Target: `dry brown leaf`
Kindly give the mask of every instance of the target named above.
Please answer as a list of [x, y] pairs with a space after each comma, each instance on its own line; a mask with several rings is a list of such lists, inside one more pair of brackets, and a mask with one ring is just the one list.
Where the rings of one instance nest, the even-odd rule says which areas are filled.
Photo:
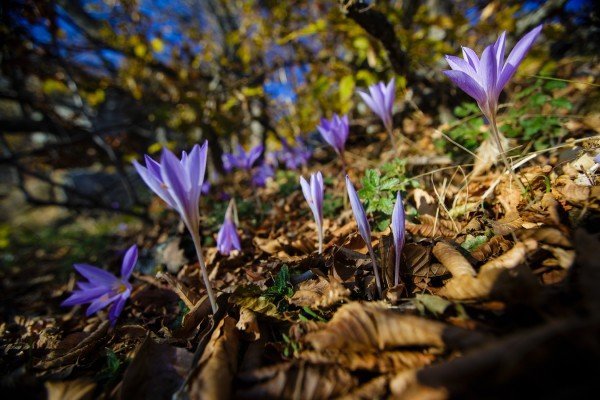
[[[406, 227], [407, 231], [416, 236], [425, 237], [435, 237], [439, 236], [446, 237], [456, 237], [457, 232], [452, 221], [442, 219], [438, 218], [437, 221], [434, 216], [428, 215], [420, 215], [419, 218], [420, 223], [416, 224], [406, 221]], [[456, 224], [460, 232], [461, 225], [457, 222]]]
[[333, 279], [329, 280], [320, 278], [319, 279], [306, 281], [299, 284], [298, 288], [294, 293], [290, 301], [291, 304], [302, 307], [306, 306], [311, 307], [321, 307], [326, 308], [345, 300], [347, 300], [351, 292], [339, 282]]
[[322, 352], [314, 351], [305, 351], [300, 353], [298, 357], [314, 364], [337, 364], [351, 370], [362, 370], [375, 371], [380, 373], [397, 372], [427, 365], [433, 361], [435, 356], [431, 354], [427, 354], [417, 351], [385, 351], [369, 352], [361, 351], [357, 352], [339, 351], [326, 351]]
[[193, 354], [184, 349], [157, 343], [148, 336], [145, 341], [139, 346], [131, 363], [125, 371], [120, 389], [120, 398], [124, 400], [131, 399], [161, 399], [170, 398], [183, 382], [185, 376], [191, 365]]
[[415, 201], [417, 210], [419, 215], [435, 215], [437, 210], [437, 203], [435, 199], [428, 193], [420, 188], [413, 189], [412, 195]]
[[65, 381], [49, 381], [44, 384], [47, 391], [47, 400], [87, 400], [93, 398], [93, 394], [96, 384], [94, 381], [86, 379], [75, 379], [77, 380]]
[[54, 353], [50, 353], [47, 359], [37, 364], [37, 368], [46, 369], [63, 366], [77, 361], [81, 357], [91, 352], [95, 349], [106, 339], [105, 337], [111, 323], [108, 320], [104, 321], [89, 335], [72, 348], [64, 355], [57, 355]]
[[537, 294], [539, 285], [528, 266], [520, 265], [512, 269], [500, 268], [489, 268], [480, 272], [477, 277], [466, 275], [455, 277], [447, 281], [444, 287], [437, 292], [437, 295], [453, 300], [458, 300], [462, 301], [466, 300], [495, 299], [501, 299], [509, 301], [522, 301], [534, 298]]
[[238, 323], [237, 321], [236, 327], [244, 336], [247, 340], [252, 341], [258, 340], [260, 337], [260, 331], [256, 314], [251, 310], [244, 307], [240, 307], [240, 315]]
[[475, 276], [476, 272], [468, 260], [452, 245], [446, 242], [438, 242], [433, 249], [433, 253], [436, 257], [454, 277], [456, 277], [464, 275]]
[[505, 217], [495, 221], [491, 221], [490, 223], [494, 232], [494, 234], [502, 236], [506, 235], [519, 229], [523, 227], [523, 221], [521, 217], [517, 212], [513, 212], [506, 215]]
[[239, 338], [235, 320], [229, 316], [225, 316], [219, 323], [204, 351], [197, 367], [197, 372], [190, 377], [189, 386], [189, 394], [192, 399], [226, 399], [231, 397], [232, 381], [237, 371], [238, 363], [238, 358]]
[[499, 268], [513, 268], [521, 264], [526, 262], [528, 252], [534, 251], [537, 247], [537, 242], [533, 240], [527, 240], [525, 241], [516, 243], [510, 250], [498, 257], [488, 262], [481, 267], [480, 273], [489, 270]]
[[497, 255], [506, 251], [510, 248], [510, 242], [500, 235], [496, 235], [486, 242], [476, 248], [471, 252], [471, 256], [478, 261], [481, 262]]
[[477, 342], [481, 339], [480, 335], [431, 320], [411, 315], [405, 315], [376, 303], [368, 303], [352, 302], [339, 308], [331, 320], [320, 329], [306, 334], [303, 341], [317, 351], [336, 350], [349, 352], [381, 350], [388, 350], [403, 346], [410, 346], [459, 347], [468, 346], [472, 341]]
[[244, 387], [239, 389], [235, 395], [235, 399], [296, 399], [309, 400], [328, 399], [342, 395], [346, 393], [357, 384], [357, 379], [344, 369], [330, 365], [315, 366], [304, 362], [290, 362], [266, 367], [241, 374], [238, 377]]
[[350, 392], [342, 396], [337, 398], [337, 400], [367, 400], [383, 398], [387, 398], [389, 380], [388, 376], [384, 375], [375, 378], [361, 385], [354, 389]]
[[538, 228], [530, 230], [522, 230], [517, 234], [520, 240], [525, 241], [523, 240], [531, 239], [552, 246], [557, 246], [564, 247], [568, 248], [572, 246], [571, 241], [562, 231], [554, 227], [543, 226]]

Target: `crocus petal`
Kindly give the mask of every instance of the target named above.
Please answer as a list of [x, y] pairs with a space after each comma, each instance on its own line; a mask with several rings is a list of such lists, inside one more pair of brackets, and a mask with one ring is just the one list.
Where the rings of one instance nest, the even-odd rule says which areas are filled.
[[311, 176], [311, 193], [315, 207], [316, 213], [315, 217], [318, 221], [318, 225], [322, 226], [323, 216], [322, 212], [323, 200], [323, 191], [324, 193], [323, 184], [323, 178], [320, 171]]
[[463, 58], [467, 61], [472, 68], [476, 71], [479, 69], [479, 65], [480, 63], [479, 58], [475, 52], [471, 49], [467, 47], [462, 47]]
[[116, 321], [120, 315], [129, 296], [128, 292], [121, 294], [111, 307], [109, 313], [109, 320], [112, 326], [114, 326], [116, 322]]
[[127, 251], [124, 256], [122, 263], [121, 274], [121, 279], [127, 282], [137, 262], [138, 256], [138, 249], [136, 245], [132, 245]]
[[89, 303], [100, 297], [104, 295], [110, 291], [110, 287], [98, 286], [93, 288], [79, 291], [75, 291], [66, 299], [61, 303], [61, 306], [71, 306]]
[[394, 242], [397, 250], [402, 248], [405, 238], [405, 213], [400, 192], [397, 192], [397, 196], [396, 203], [393, 210], [391, 222], [392, 233], [394, 238]]
[[254, 164], [258, 158], [259, 158], [262, 153], [264, 149], [264, 146], [260, 145], [258, 145], [250, 150], [247, 156], [246, 163], [246, 167], [247, 169], [251, 169]]
[[498, 38], [494, 45], [494, 52], [496, 60], [497, 70], [497, 76], [498, 78], [501, 74], [504, 64], [505, 42], [506, 32], [504, 31]]
[[[142, 179], [150, 189], [164, 201], [170, 207], [175, 209], [176, 205], [174, 201], [162, 182], [162, 176], [160, 180], [156, 178], [153, 171], [150, 166], [146, 168], [142, 166], [136, 161], [133, 162], [134, 167]], [[160, 175], [160, 166], [158, 172]]]
[[118, 282], [118, 278], [109, 272], [91, 265], [85, 264], [74, 264], [74, 268], [83, 276], [88, 279], [91, 283], [97, 286], [110, 286]]
[[309, 184], [303, 176], [300, 177], [300, 182], [304, 197], [309, 204], [313, 203], [310, 186]]
[[198, 207], [198, 204], [192, 205], [189, 202], [185, 181], [186, 175], [182, 165], [174, 154], [167, 149], [164, 149], [161, 158], [161, 172], [164, 182], [168, 187], [169, 192], [173, 199], [181, 216], [186, 224], [195, 223], [191, 219], [193, 212], [189, 212], [191, 207]]
[[543, 26], [539, 25], [520, 39], [510, 53], [502, 70], [502, 72], [496, 85], [499, 91], [505, 86], [515, 73], [520, 64], [541, 32]]
[[480, 82], [486, 95], [488, 102], [491, 102], [493, 97], [495, 96], [495, 92], [497, 76], [497, 72], [496, 59], [493, 46], [488, 46], [483, 51], [481, 59], [479, 72]]
[[451, 69], [457, 71], [461, 71], [465, 73], [474, 78], [477, 76], [476, 70], [466, 61], [458, 57], [453, 56], [449, 55], [446, 55], [445, 58], [447, 62]]
[[90, 317], [89, 316], [104, 308], [111, 303], [117, 299], [121, 295], [119, 294], [111, 296], [107, 293], [106, 294], [94, 300], [90, 305], [86, 311], [86, 316]]
[[484, 103], [486, 99], [486, 96], [484, 91], [480, 84], [473, 78], [467, 74], [461, 71], [448, 70], [443, 72], [456, 85], [479, 103]]
[[346, 186], [354, 216], [358, 227], [359, 232], [365, 242], [370, 249], [371, 247], [371, 235], [370, 226], [366, 214], [350, 178], [346, 174]]

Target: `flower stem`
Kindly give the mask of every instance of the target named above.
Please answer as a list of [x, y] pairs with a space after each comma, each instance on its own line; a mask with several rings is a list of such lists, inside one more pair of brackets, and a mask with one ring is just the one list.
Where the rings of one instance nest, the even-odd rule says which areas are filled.
[[400, 282], [399, 275], [400, 277], [400, 263], [401, 255], [400, 250], [399, 252], [397, 247], [395, 253], [395, 273], [394, 286], [398, 286]]
[[397, 149], [396, 144], [396, 142], [393, 136], [393, 128], [391, 127], [386, 127], [386, 129], [389, 135], [392, 147], [395, 151]]
[[204, 282], [212, 309], [214, 315], [217, 311], [217, 304], [215, 298], [209, 278], [203, 256], [202, 251], [199, 234], [196, 232], [191, 232], [191, 234], [194, 244], [203, 278]]
[[522, 193], [526, 193], [526, 188], [513, 170], [511, 165], [505, 154], [501, 141], [499, 132], [497, 127], [496, 118], [494, 115], [490, 120], [490, 125], [497, 147], [502, 159], [505, 166], [511, 174], [518, 185]]
[[322, 227], [317, 226], [318, 231], [318, 235], [319, 249], [319, 254], [322, 254], [323, 248], [323, 234]]
[[369, 245], [369, 251], [372, 261], [373, 265], [373, 269], [375, 277], [378, 293], [380, 300], [382, 297], [382, 287], [379, 272], [374, 253], [372, 246]]

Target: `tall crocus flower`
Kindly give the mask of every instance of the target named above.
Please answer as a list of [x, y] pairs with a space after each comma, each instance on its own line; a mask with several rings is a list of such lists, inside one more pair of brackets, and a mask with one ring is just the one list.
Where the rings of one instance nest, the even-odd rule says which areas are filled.
[[228, 256], [233, 249], [241, 251], [241, 245], [234, 219], [234, 215], [233, 215], [235, 204], [234, 199], [231, 199], [225, 215], [224, 221], [217, 235], [217, 247], [219, 252], [223, 255]]
[[195, 145], [189, 155], [184, 151], [180, 160], [170, 151], [165, 148], [162, 153], [160, 164], [149, 157], [145, 155], [146, 167], [141, 166], [136, 160], [132, 163], [141, 177], [151, 190], [167, 203], [170, 207], [176, 210], [179, 214], [191, 235], [195, 246], [204, 282], [213, 311], [216, 312], [217, 306], [208, 275], [202, 252], [199, 228], [199, 202], [206, 168], [208, 143], [206, 142], [201, 146]]
[[379, 297], [382, 297], [382, 287], [378, 269], [371, 241], [371, 232], [369, 223], [364, 209], [361, 203], [357, 193], [347, 174], [346, 177], [346, 185], [349, 198], [357, 226], [360, 234], [367, 245], [371, 259], [372, 259], [373, 269], [376, 281]]
[[393, 210], [391, 222], [391, 228], [394, 241], [395, 251], [395, 268], [394, 283], [396, 287], [399, 284], [400, 280], [399, 278], [400, 274], [400, 262], [402, 250], [405, 242], [405, 212], [400, 192], [398, 191], [395, 205]]
[[321, 172], [318, 172], [311, 175], [309, 184], [304, 177], [300, 176], [300, 182], [304, 196], [313, 214], [317, 228], [319, 247], [319, 254], [321, 254], [323, 249], [323, 192], [324, 194], [323, 178]]
[[367, 105], [382, 121], [386, 130], [389, 134], [392, 145], [395, 146], [395, 142], [393, 136], [393, 108], [395, 97], [395, 80], [393, 77], [387, 85], [383, 81], [368, 87], [369, 93], [358, 91], [358, 93]]
[[349, 134], [349, 123], [347, 115], [340, 117], [335, 113], [332, 118], [329, 120], [322, 118], [317, 128], [325, 141], [332, 146], [341, 159], [345, 171], [346, 165], [344, 156], [345, 144]]
[[113, 327], [124, 306], [126, 301], [130, 296], [132, 288], [129, 280], [138, 258], [138, 249], [134, 244], [126, 252], [123, 259], [121, 269], [121, 277], [119, 278], [109, 272], [91, 265], [85, 264], [75, 264], [74, 267], [83, 277], [87, 279], [87, 282], [77, 282], [78, 289], [74, 291], [69, 298], [62, 302], [61, 306], [71, 306], [90, 303], [85, 316], [89, 316], [112, 304], [109, 311], [109, 319]]
[[[507, 168], [512, 170], [504, 153], [496, 120], [499, 96], [503, 89], [516, 72], [520, 64], [542, 30], [542, 25], [539, 25], [520, 39], [510, 53], [505, 62], [505, 32], [503, 32], [494, 44], [485, 48], [480, 59], [471, 48], [462, 47], [463, 58], [447, 55], [446, 59], [451, 69], [444, 72], [456, 85], [477, 101], [478, 106], [489, 122], [500, 153]], [[518, 183], [522, 186], [521, 181], [517, 179]]]

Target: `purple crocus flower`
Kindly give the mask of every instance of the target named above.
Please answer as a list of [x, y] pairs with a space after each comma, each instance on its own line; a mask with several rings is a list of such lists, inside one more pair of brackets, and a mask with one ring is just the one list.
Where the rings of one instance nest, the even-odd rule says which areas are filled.
[[317, 227], [319, 246], [319, 254], [321, 254], [323, 249], [323, 192], [324, 194], [323, 178], [321, 172], [318, 172], [311, 175], [310, 180], [310, 185], [301, 175], [300, 182], [304, 196], [313, 214]]
[[393, 210], [391, 222], [391, 228], [394, 240], [395, 252], [395, 278], [394, 283], [396, 287], [399, 284], [400, 280], [399, 278], [400, 274], [400, 262], [402, 250], [405, 242], [405, 212], [400, 192], [398, 191], [395, 205]]
[[393, 129], [393, 122], [392, 118], [393, 114], [393, 108], [395, 96], [395, 80], [393, 77], [387, 85], [383, 82], [382, 82], [369, 86], [369, 94], [358, 90], [358, 93], [371, 110], [381, 119], [387, 132], [388, 132], [393, 141], [392, 133]]
[[369, 223], [364, 209], [356, 191], [347, 174], [346, 177], [346, 185], [348, 194], [355, 219], [356, 223], [357, 223], [359, 232], [367, 246], [372, 260], [374, 273], [379, 296], [380, 298], [382, 295], [382, 287], [377, 265], [371, 241], [371, 232]]
[[282, 143], [283, 149], [277, 152], [277, 157], [281, 162], [285, 164], [286, 168], [291, 170], [295, 170], [302, 166], [306, 166], [309, 160], [312, 155], [312, 153], [304, 143], [304, 141], [299, 137], [295, 138], [296, 146], [292, 146], [288, 144], [286, 140], [282, 138]]
[[146, 167], [141, 166], [137, 161], [133, 162], [135, 168], [147, 185], [172, 208], [178, 212], [191, 235], [195, 245], [203, 278], [214, 313], [218, 310], [202, 254], [201, 243], [199, 231], [199, 202], [203, 184], [206, 167], [208, 141], [201, 146], [195, 145], [189, 155], [184, 151], [180, 160], [170, 151], [165, 148], [162, 153], [160, 164], [146, 155]]
[[344, 154], [345, 144], [349, 134], [349, 123], [347, 115], [340, 117], [335, 113], [332, 118], [329, 120], [322, 118], [317, 128], [325, 141], [334, 148], [341, 159], [345, 170], [345, 165]]
[[252, 171], [252, 175], [251, 182], [254, 187], [264, 187], [268, 179], [272, 177], [275, 173], [272, 167], [265, 163], [263, 163], [256, 167]]
[[230, 202], [226, 212], [224, 221], [217, 235], [217, 248], [220, 253], [225, 256], [229, 256], [229, 255], [233, 249], [240, 251], [241, 249], [241, 243], [237, 231], [233, 216], [234, 199], [233, 198]]
[[88, 264], [75, 264], [74, 267], [83, 277], [87, 279], [87, 282], [77, 282], [78, 289], [73, 292], [70, 297], [61, 303], [61, 306], [72, 306], [90, 303], [85, 316], [89, 316], [112, 304], [109, 311], [109, 318], [111, 325], [114, 325], [132, 291], [132, 287], [129, 280], [138, 258], [138, 251], [137, 246], [133, 245], [126, 252], [122, 261], [121, 274], [120, 278], [107, 271]]
[[521, 38], [510, 53], [506, 61], [504, 60], [505, 46], [505, 32], [503, 32], [494, 44], [485, 48], [480, 59], [472, 49], [463, 46], [463, 58], [447, 55], [446, 59], [451, 69], [444, 72], [456, 85], [476, 100], [482, 112], [489, 121], [495, 121], [499, 96], [504, 87], [516, 72], [520, 64], [542, 30], [541, 24]]
[[230, 171], [234, 168], [242, 169], [248, 171], [254, 166], [254, 164], [263, 152], [264, 148], [262, 145], [258, 145], [246, 152], [242, 146], [238, 144], [236, 153], [229, 153], [223, 154], [222, 159], [224, 168], [228, 171]]

